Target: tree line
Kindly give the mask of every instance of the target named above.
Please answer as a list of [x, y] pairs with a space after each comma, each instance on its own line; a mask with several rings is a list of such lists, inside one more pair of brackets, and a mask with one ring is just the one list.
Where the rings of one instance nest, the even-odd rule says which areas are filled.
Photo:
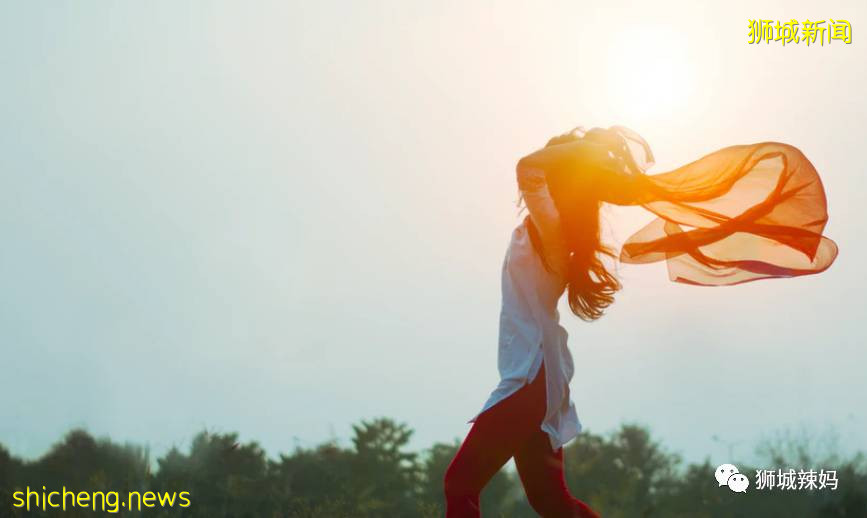
[[[424, 451], [411, 451], [408, 445], [413, 432], [406, 424], [382, 417], [354, 424], [351, 445], [343, 448], [335, 440], [270, 458], [256, 442], [239, 443], [237, 433], [198, 433], [186, 452], [174, 448], [152, 462], [147, 448], [130, 444], [119, 444], [79, 429], [70, 431], [43, 456], [29, 462], [16, 457], [0, 444], [0, 517], [49, 516], [95, 516], [91, 508], [41, 513], [14, 507], [13, 494], [26, 488], [80, 491], [117, 491], [123, 500], [127, 492], [190, 492], [191, 506], [156, 507], [139, 512], [123, 509], [120, 513], [178, 517], [353, 518], [423, 518], [444, 516], [442, 479], [460, 441], [435, 444]], [[567, 482], [572, 492], [608, 518], [661, 517], [867, 517], [867, 463], [862, 452], [844, 460], [835, 456], [821, 459], [811, 458], [810, 444], [766, 444], [762, 447], [769, 466], [803, 468], [820, 466], [837, 469], [837, 490], [758, 490], [751, 485], [744, 494], [718, 486], [710, 461], [685, 464], [679, 456], [669, 452], [642, 426], [627, 424], [604, 436], [584, 431], [563, 450]], [[526, 500], [516, 472], [502, 469], [484, 489], [481, 499], [484, 517], [536, 517]], [[738, 466], [754, 482], [756, 467]]]

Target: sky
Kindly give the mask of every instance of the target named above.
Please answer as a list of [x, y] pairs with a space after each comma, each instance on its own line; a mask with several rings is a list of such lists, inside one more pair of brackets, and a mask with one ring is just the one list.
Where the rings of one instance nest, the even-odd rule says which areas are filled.
[[[724, 146], [772, 140], [797, 145], [818, 169], [826, 190], [830, 217], [826, 232], [841, 248], [837, 261], [823, 274], [714, 289], [670, 282], [663, 264], [619, 266], [624, 288], [603, 319], [589, 324], [571, 316], [563, 300], [560, 313], [576, 365], [571, 394], [586, 432], [609, 433], [624, 423], [645, 424], [665, 447], [690, 461], [751, 462], [761, 439], [794, 432], [847, 453], [867, 449], [867, 344], [862, 298], [867, 288], [864, 233], [867, 52], [859, 36], [867, 18], [865, 2], [337, 2], [4, 2], [0, 3], [0, 231], [4, 237], [0, 261], [0, 442], [15, 455], [36, 459], [74, 426], [117, 441], [147, 445], [156, 457], [173, 446], [186, 449], [197, 431], [239, 432], [242, 441], [256, 440], [273, 456], [333, 439], [348, 447], [353, 423], [385, 415], [414, 428], [413, 449], [460, 439], [498, 381], [496, 362], [501, 265], [511, 231], [519, 221], [514, 166], [518, 159], [574, 126], [627, 125], [648, 140], [658, 161], [649, 174], [668, 171]], [[847, 19], [853, 27], [853, 43], [750, 45], [747, 22], [760, 17], [777, 21]], [[615, 247], [654, 216], [639, 207], [604, 207], [606, 241]]]

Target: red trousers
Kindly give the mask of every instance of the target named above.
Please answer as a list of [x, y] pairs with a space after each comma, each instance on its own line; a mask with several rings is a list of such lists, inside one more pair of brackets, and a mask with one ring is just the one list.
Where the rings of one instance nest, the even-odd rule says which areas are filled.
[[599, 518], [588, 506], [570, 494], [564, 478], [562, 448], [553, 452], [548, 436], [540, 427], [546, 411], [545, 373], [543, 364], [533, 381], [480, 414], [477, 418], [449, 466], [444, 477], [444, 489], [446, 501], [446, 518], [480, 518], [479, 495], [483, 488], [510, 458], [514, 457], [518, 473], [530, 505], [544, 518], [555, 517]]

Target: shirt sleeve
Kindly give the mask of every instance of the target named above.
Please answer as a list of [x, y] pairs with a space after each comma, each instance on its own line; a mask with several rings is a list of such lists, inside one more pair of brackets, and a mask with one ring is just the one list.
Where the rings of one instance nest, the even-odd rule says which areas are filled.
[[543, 170], [536, 168], [518, 166], [517, 171], [518, 184], [531, 219], [539, 233], [546, 262], [549, 266], [561, 275], [565, 275], [568, 254], [563, 237], [559, 213], [549, 191]]

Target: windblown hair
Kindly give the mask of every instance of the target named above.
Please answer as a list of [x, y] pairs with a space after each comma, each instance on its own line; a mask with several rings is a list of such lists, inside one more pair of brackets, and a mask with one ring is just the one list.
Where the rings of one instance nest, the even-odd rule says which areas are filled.
[[[584, 321], [593, 321], [601, 317], [607, 307], [613, 303], [615, 293], [623, 287], [613, 273], [608, 271], [600, 258], [603, 254], [616, 259], [616, 253], [600, 241], [600, 212], [602, 200], [592, 188], [574, 188], [579, 182], [570, 182], [570, 178], [559, 178], [555, 177], [547, 178], [549, 190], [560, 215], [562, 231], [568, 253], [566, 277], [570, 310]], [[604, 146], [613, 162], [621, 164], [626, 163], [631, 168], [634, 164], [622, 138], [609, 130], [594, 128], [580, 137], [575, 131], [550, 139], [546, 147], [581, 139], [585, 139]], [[527, 225], [531, 241], [546, 268], [550, 271], [550, 266], [545, 262], [540, 235], [527, 215]], [[584, 170], [569, 173], [576, 175], [591, 175], [595, 172]], [[596, 167], [591, 160], [586, 167]]]

